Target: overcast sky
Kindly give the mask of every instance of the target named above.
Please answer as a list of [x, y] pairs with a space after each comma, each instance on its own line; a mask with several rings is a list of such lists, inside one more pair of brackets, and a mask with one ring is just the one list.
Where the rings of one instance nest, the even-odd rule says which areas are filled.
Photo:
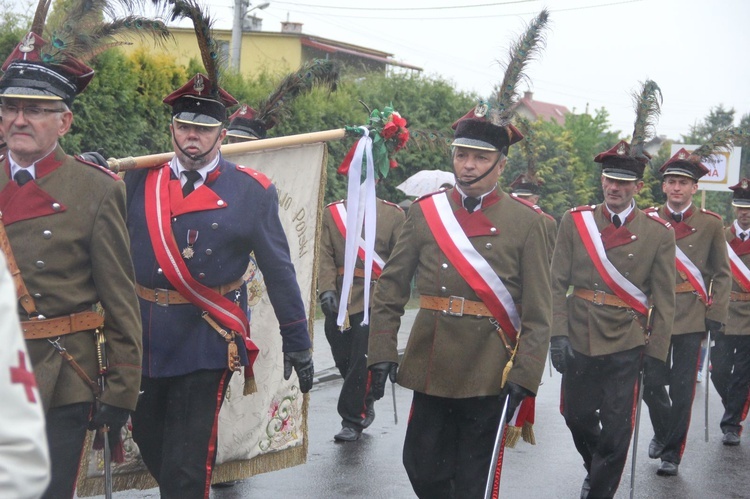
[[[665, 97], [657, 132], [674, 139], [704, 118], [712, 107], [721, 104], [736, 111], [737, 121], [750, 110], [750, 1], [746, 0], [386, 0], [365, 3], [348, 0], [271, 0], [269, 8], [252, 11], [263, 20], [263, 31], [280, 31], [280, 21], [303, 22], [303, 33], [391, 52], [397, 60], [425, 68], [425, 73], [439, 75], [454, 83], [458, 89], [488, 95], [502, 75], [510, 42], [518, 37], [529, 21], [544, 7], [549, 8], [551, 23], [547, 33], [547, 46], [541, 57], [528, 68], [534, 99], [564, 105], [576, 113], [606, 107], [614, 130], [630, 135], [634, 116], [631, 94], [648, 77], [659, 84]], [[234, 0], [209, 0], [209, 8], [220, 21], [217, 27], [231, 27]], [[259, 0], [252, 0], [250, 8], [263, 3]]]

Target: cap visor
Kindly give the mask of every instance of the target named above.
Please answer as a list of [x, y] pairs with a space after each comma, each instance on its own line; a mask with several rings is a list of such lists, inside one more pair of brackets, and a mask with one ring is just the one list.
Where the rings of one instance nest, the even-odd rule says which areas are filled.
[[733, 207], [742, 208], [750, 208], [750, 199], [733, 199], [731, 204]]
[[9, 87], [1, 90], [0, 93], [0, 97], [7, 98], [33, 99], [44, 100], [61, 101], [62, 98], [50, 92], [40, 89], [21, 87]]
[[602, 169], [602, 175], [608, 178], [616, 180], [627, 181], [636, 181], [640, 178], [633, 172], [627, 170], [615, 169]]
[[203, 114], [188, 112], [182, 112], [173, 116], [174, 121], [201, 126], [216, 127], [222, 124], [222, 122], [213, 117]]
[[239, 130], [228, 130], [227, 132], [227, 136], [232, 137], [241, 138], [251, 140], [256, 140], [259, 138], [249, 133]]
[[487, 151], [499, 151], [496, 147], [489, 143], [479, 140], [462, 137], [460, 138], [456, 138], [451, 144], [451, 146], [456, 146]]

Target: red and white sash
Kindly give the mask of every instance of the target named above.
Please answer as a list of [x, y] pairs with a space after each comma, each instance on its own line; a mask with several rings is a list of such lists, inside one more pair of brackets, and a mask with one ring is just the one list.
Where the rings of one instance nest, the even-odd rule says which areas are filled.
[[[170, 168], [165, 166], [148, 172], [145, 184], [145, 208], [148, 230], [157, 261], [165, 276], [178, 292], [195, 305], [208, 313], [218, 322], [227, 328], [241, 334], [249, 354], [253, 353], [257, 355], [258, 349], [250, 339], [250, 330], [247, 315], [238, 305], [210, 288], [201, 284], [192, 277], [183, 259], [172, 231], [169, 193]], [[251, 366], [253, 360], [251, 355]]]
[[676, 246], [676, 266], [677, 270], [685, 274], [687, 279], [698, 293], [701, 300], [705, 303], [709, 303], [709, 297], [703, 277], [700, 271], [678, 246]]
[[745, 291], [750, 291], [750, 270], [736, 253], [728, 242], [727, 247], [732, 273], [734, 278]]
[[[334, 222], [345, 240], [347, 232], [346, 226], [347, 212], [344, 203], [337, 203], [329, 206]], [[383, 259], [375, 252], [373, 252], [372, 273], [378, 278], [380, 277], [385, 263]], [[363, 261], [365, 261], [365, 252], [366, 244], [363, 238], [360, 236], [358, 243], [358, 248], [357, 253], [359, 258]]]
[[474, 247], [455, 217], [446, 193], [439, 193], [424, 199], [419, 203], [422, 208], [428, 225], [439, 247], [465, 280], [491, 312], [505, 333], [514, 340], [521, 328], [521, 320], [512, 297], [496, 272]]
[[623, 276], [619, 271], [608, 259], [592, 211], [572, 211], [571, 215], [581, 238], [591, 260], [602, 278], [614, 293], [632, 308], [643, 315], [648, 315], [648, 298], [641, 290]]

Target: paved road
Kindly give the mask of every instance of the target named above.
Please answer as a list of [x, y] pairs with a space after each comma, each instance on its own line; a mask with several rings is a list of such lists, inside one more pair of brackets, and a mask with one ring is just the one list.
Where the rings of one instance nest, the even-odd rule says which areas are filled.
[[[335, 444], [332, 436], [339, 430], [340, 420], [336, 412], [336, 403], [341, 382], [335, 371], [319, 320], [316, 324], [315, 362], [319, 377], [311, 392], [309, 416], [310, 439], [308, 461], [305, 465], [252, 477], [228, 489], [212, 490], [212, 499], [266, 499], [270, 497], [285, 499], [334, 499], [341, 498], [394, 499], [415, 497], [401, 463], [401, 452], [411, 396], [411, 391], [396, 387], [399, 424], [394, 424], [390, 388], [386, 397], [377, 404], [377, 419], [357, 443]], [[712, 387], [710, 393], [710, 420], [709, 443], [704, 442], [704, 383], [697, 385], [698, 391], [694, 404], [693, 419], [679, 476], [667, 478], [655, 476], [659, 461], [647, 459], [647, 448], [652, 435], [647, 410], [644, 404], [638, 450], [635, 497], [653, 499], [674, 499], [750, 498], [750, 487], [745, 481], [750, 471], [750, 438], [746, 438], [739, 447], [729, 448], [722, 445], [718, 424], [722, 411], [718, 396]], [[546, 371], [537, 399], [536, 447], [520, 441], [515, 449], [507, 449], [501, 485], [501, 497], [531, 499], [578, 498], [585, 473], [559, 409], [560, 375]], [[158, 490], [117, 492], [114, 497], [121, 499], [158, 498]], [[400, 348], [404, 346], [416, 311], [406, 311], [399, 340]], [[628, 461], [616, 498], [628, 498], [631, 465]]]

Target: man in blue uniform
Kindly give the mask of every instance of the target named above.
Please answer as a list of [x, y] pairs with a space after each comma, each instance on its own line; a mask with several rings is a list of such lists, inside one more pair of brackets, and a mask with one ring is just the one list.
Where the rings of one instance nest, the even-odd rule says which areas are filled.
[[232, 373], [245, 365], [245, 392], [252, 391], [252, 362], [258, 351], [249, 337], [246, 287], [242, 277], [253, 251], [259, 268], [265, 275], [268, 294], [280, 325], [284, 355], [284, 374], [287, 380], [295, 368], [303, 394], [312, 387], [313, 367], [307, 321], [286, 238], [279, 219], [277, 190], [262, 173], [226, 161], [218, 151], [225, 134], [226, 107], [237, 104], [233, 97], [206, 76], [199, 74], [163, 100], [172, 107], [173, 118], [170, 127], [175, 156], [170, 162], [153, 169], [130, 172], [125, 176], [128, 189], [128, 223], [143, 323], [144, 350], [142, 392], [133, 420], [133, 435], [147, 467], [159, 484], [162, 497], [207, 497], [216, 456], [217, 418]]

